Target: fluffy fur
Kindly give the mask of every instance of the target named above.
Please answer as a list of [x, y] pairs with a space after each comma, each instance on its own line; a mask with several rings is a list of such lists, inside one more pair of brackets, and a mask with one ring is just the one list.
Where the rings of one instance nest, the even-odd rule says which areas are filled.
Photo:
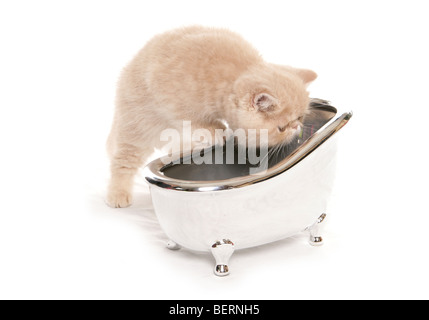
[[226, 122], [231, 129], [269, 129], [269, 144], [273, 145], [290, 140], [298, 130], [302, 120], [308, 109], [309, 97], [305, 87], [318, 76], [313, 71], [271, 64], [264, 61], [257, 50], [236, 33], [222, 29], [215, 29], [195, 26], [171, 31], [154, 37], [145, 46], [124, 69], [118, 84], [115, 116], [108, 142], [108, 148], [111, 161], [111, 179], [108, 191], [107, 203], [113, 207], [126, 207], [131, 204], [133, 180], [138, 168], [143, 165], [155, 148], [161, 148], [160, 135], [161, 131], [167, 128], [176, 128], [180, 131], [183, 120], [191, 120], [193, 128], [205, 128], [214, 133], [214, 129], [224, 129]]

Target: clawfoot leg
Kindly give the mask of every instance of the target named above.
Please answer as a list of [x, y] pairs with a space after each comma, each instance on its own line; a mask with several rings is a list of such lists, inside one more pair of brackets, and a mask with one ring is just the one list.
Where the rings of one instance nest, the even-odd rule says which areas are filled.
[[313, 225], [306, 229], [309, 233], [310, 237], [309, 238], [309, 243], [314, 246], [319, 246], [323, 245], [323, 239], [321, 235], [321, 225], [325, 218], [326, 218], [326, 214], [324, 212], [317, 220]]
[[171, 239], [169, 240], [168, 241], [166, 245], [168, 249], [173, 250], [178, 250], [182, 247], [180, 245], [176, 243], [172, 240]]
[[225, 276], [229, 274], [228, 262], [234, 251], [234, 244], [230, 240], [225, 239], [215, 242], [212, 246], [211, 251], [216, 261], [216, 264], [214, 270], [215, 275], [220, 276]]

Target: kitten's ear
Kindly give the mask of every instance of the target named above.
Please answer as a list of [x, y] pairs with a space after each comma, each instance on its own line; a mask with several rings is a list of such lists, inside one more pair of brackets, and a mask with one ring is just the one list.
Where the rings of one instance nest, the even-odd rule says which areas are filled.
[[317, 74], [313, 71], [308, 69], [300, 69], [294, 68], [295, 73], [304, 81], [304, 83], [308, 84], [313, 81], [317, 78]]
[[260, 111], [269, 111], [273, 109], [277, 103], [277, 99], [269, 94], [265, 93], [261, 93], [255, 95], [252, 102], [252, 107]]

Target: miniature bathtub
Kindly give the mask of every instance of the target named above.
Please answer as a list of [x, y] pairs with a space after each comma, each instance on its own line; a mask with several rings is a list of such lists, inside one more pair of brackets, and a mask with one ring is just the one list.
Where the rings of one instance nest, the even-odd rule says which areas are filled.
[[229, 259], [235, 250], [261, 245], [287, 238], [303, 231], [308, 232], [310, 244], [319, 245], [323, 243], [320, 225], [326, 216], [327, 203], [330, 196], [334, 181], [337, 132], [352, 118], [352, 112], [340, 113], [325, 100], [313, 99], [311, 103], [312, 112], [305, 120], [301, 134], [292, 142], [270, 158], [267, 170], [262, 174], [249, 174], [249, 164], [186, 164], [175, 161], [166, 165], [160, 158], [148, 164], [145, 169], [145, 178], [149, 185], [153, 204], [159, 223], [170, 240], [166, 246], [171, 249], [187, 248], [191, 250], [212, 252], [216, 262], [214, 270], [216, 275], [223, 276], [229, 273]]

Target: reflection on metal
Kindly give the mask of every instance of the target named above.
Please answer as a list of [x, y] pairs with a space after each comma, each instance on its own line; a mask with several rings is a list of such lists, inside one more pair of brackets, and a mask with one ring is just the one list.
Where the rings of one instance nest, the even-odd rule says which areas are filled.
[[[329, 105], [326, 100], [312, 99], [311, 112], [305, 119], [303, 133], [286, 146], [270, 159], [268, 170], [261, 175], [249, 175], [250, 165], [231, 164], [227, 165], [207, 164], [170, 164], [166, 165], [159, 159], [149, 163], [144, 172], [147, 182], [155, 186], [172, 190], [194, 192], [208, 192], [239, 188], [267, 180], [288, 170], [304, 159], [343, 127], [352, 117], [352, 112], [343, 113], [337, 117], [337, 109]], [[214, 148], [210, 148], [204, 151], [214, 153]], [[189, 158], [192, 154], [186, 154], [182, 158]]]

